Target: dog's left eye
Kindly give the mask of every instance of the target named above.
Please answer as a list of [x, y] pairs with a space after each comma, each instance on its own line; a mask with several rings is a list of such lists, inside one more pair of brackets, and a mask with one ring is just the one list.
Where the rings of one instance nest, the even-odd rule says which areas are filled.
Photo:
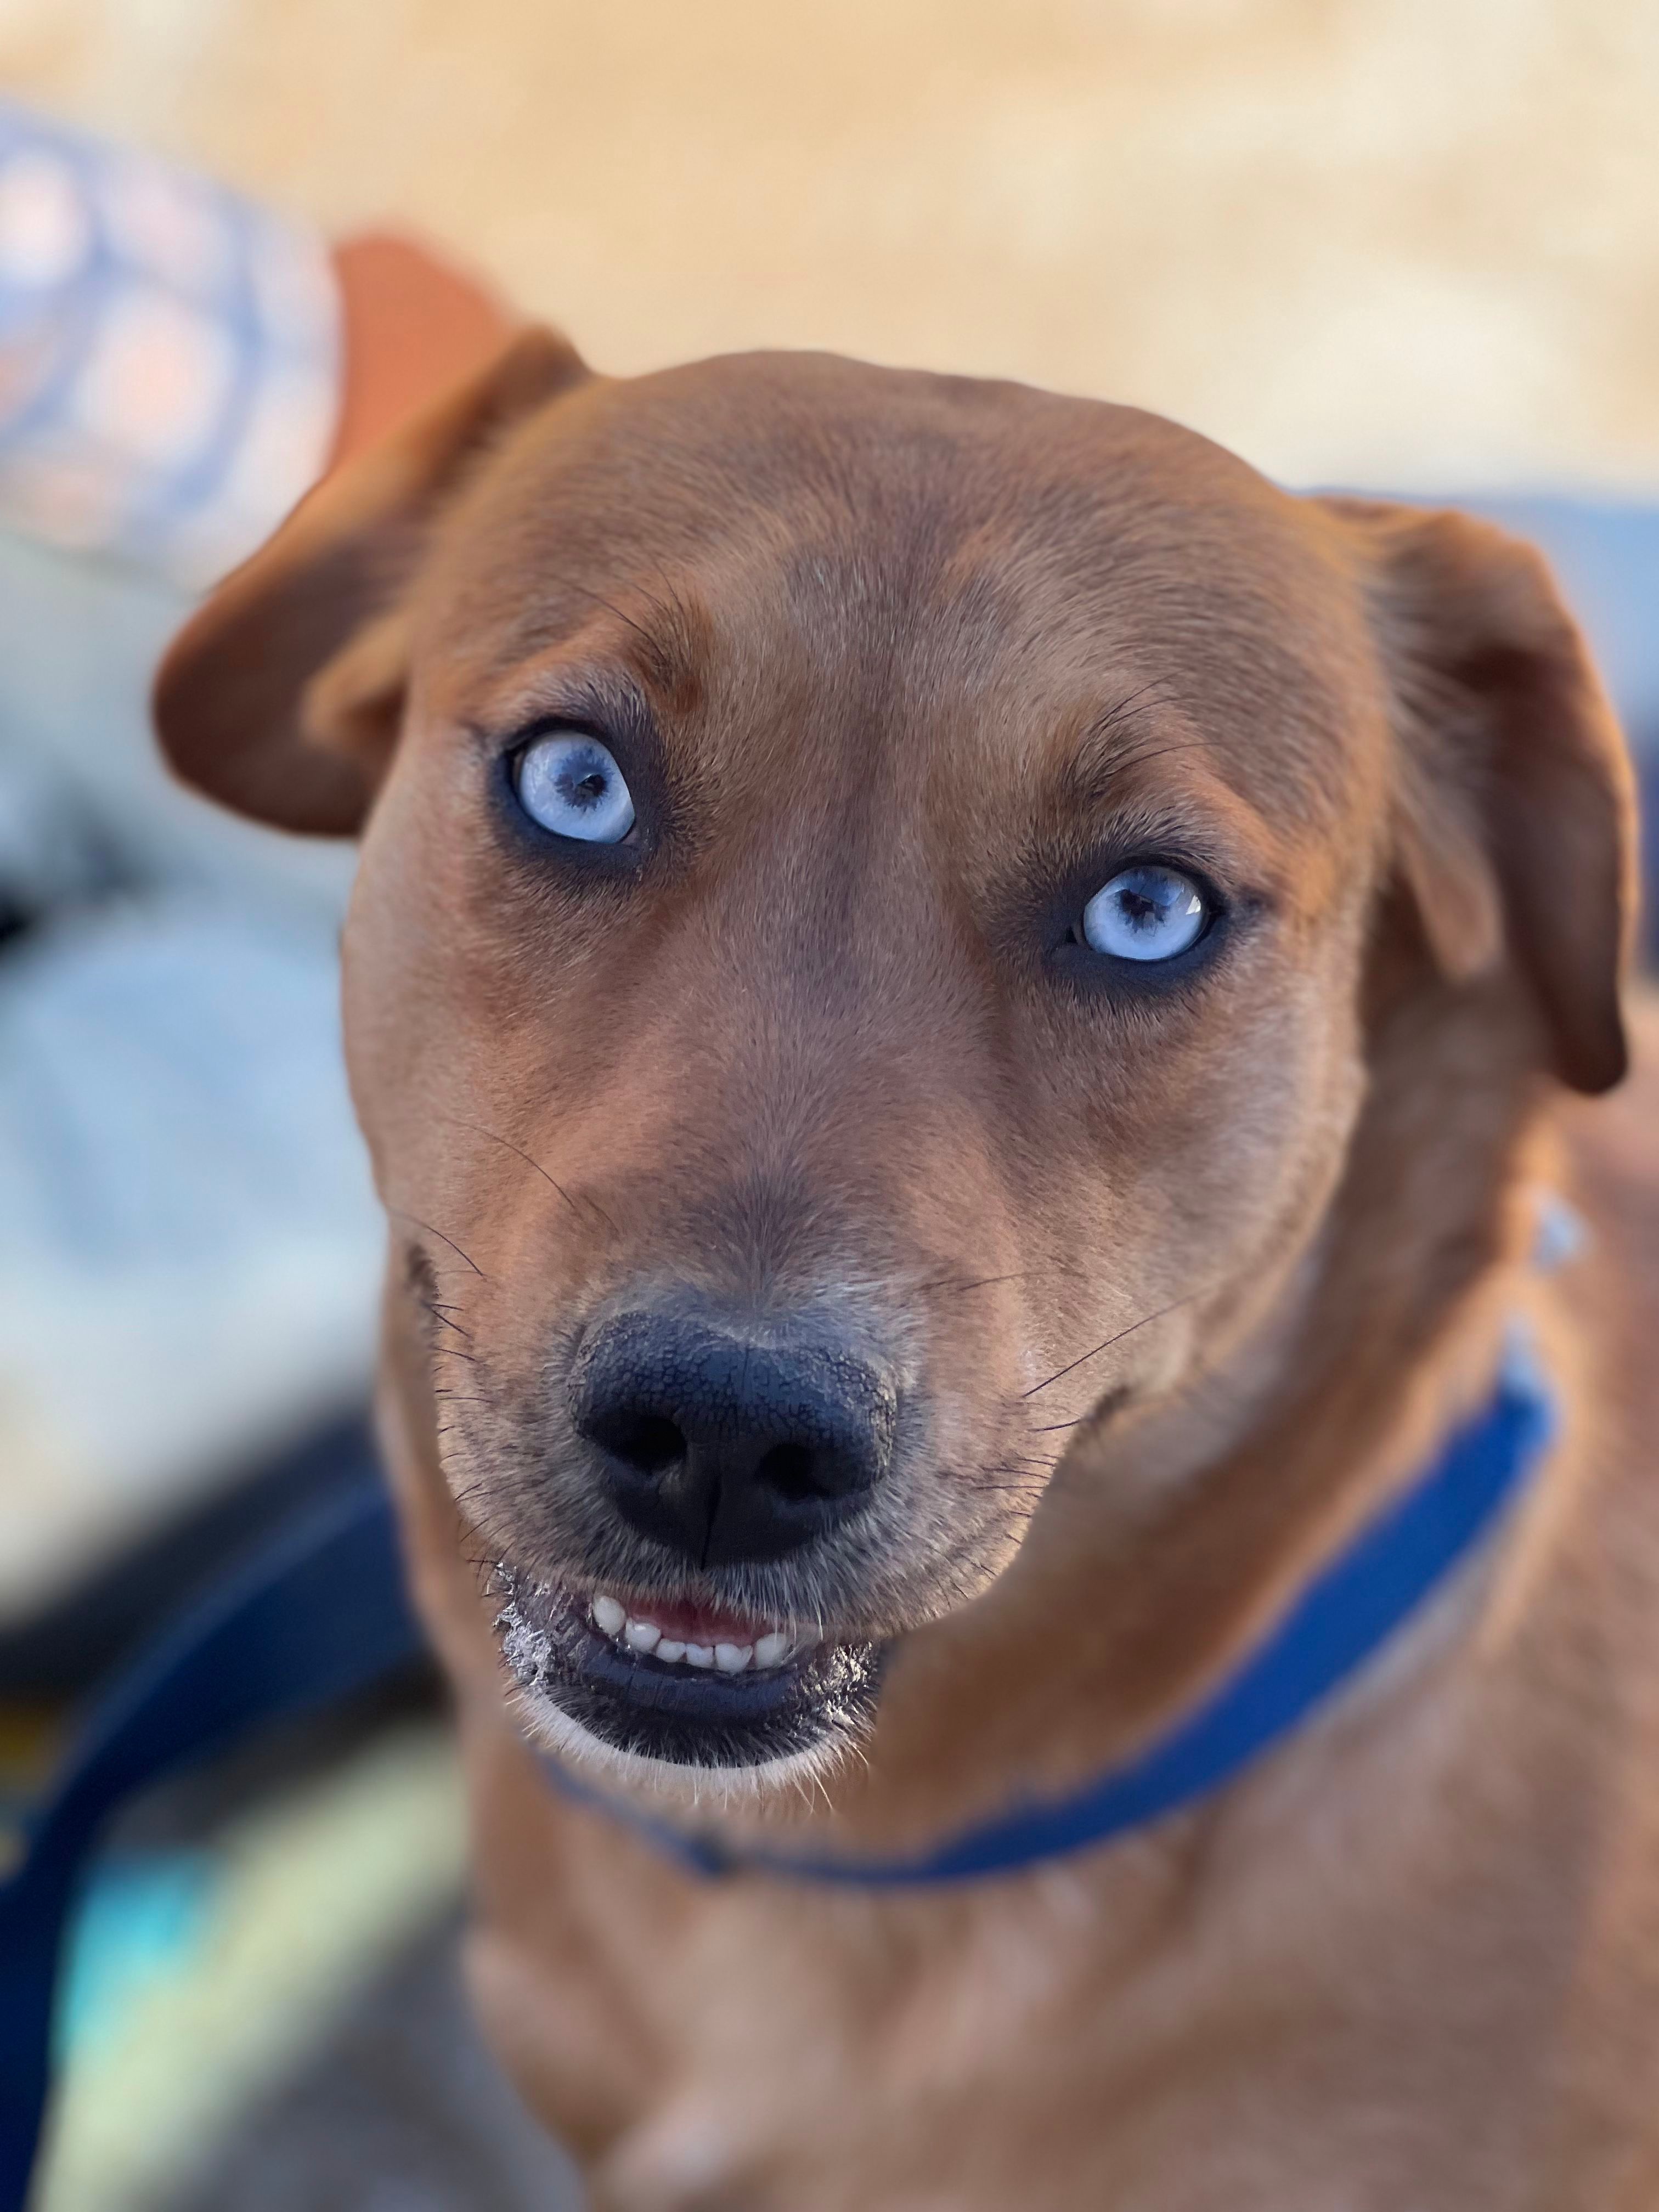
[[1201, 935], [1211, 916], [1208, 903], [1198, 885], [1188, 876], [1168, 867], [1143, 862], [1119, 872], [1088, 902], [1083, 913], [1083, 936], [1091, 950], [1115, 957], [1146, 963], [1168, 960], [1188, 950]]
[[589, 843], [617, 843], [628, 835], [635, 819], [631, 792], [615, 758], [606, 746], [586, 732], [547, 734], [532, 741], [519, 757], [514, 769], [514, 787], [523, 810], [540, 826], [557, 835]]

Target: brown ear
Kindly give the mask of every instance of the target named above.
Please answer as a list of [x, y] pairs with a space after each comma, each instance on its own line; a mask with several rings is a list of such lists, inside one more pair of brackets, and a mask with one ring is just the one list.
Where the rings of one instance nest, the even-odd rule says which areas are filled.
[[1506, 956], [1528, 981], [1543, 1017], [1555, 1073], [1573, 1088], [1596, 1093], [1619, 1082], [1627, 1062], [1619, 990], [1630, 945], [1636, 894], [1635, 814], [1632, 769], [1610, 705], [1543, 558], [1534, 548], [1467, 515], [1338, 499], [1326, 503], [1358, 539], [1376, 629], [1394, 691], [1401, 747], [1397, 837], [1400, 862], [1441, 969], [1460, 981]]
[[222, 582], [172, 642], [155, 684], [152, 710], [163, 749], [179, 777], [227, 806], [289, 830], [346, 836], [359, 830], [396, 740], [408, 661], [401, 599], [434, 516], [481, 449], [506, 426], [589, 374], [568, 343], [549, 330], [531, 329], [514, 339], [489, 368], [317, 488], [258, 553]]

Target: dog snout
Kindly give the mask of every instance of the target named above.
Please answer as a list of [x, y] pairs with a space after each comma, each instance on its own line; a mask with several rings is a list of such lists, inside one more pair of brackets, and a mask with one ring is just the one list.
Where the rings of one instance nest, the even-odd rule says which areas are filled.
[[613, 1316], [587, 1334], [573, 1365], [568, 1400], [575, 1427], [599, 1452], [602, 1482], [617, 1511], [637, 1531], [703, 1566], [777, 1559], [856, 1514], [891, 1464], [897, 1393], [871, 1364], [832, 1335], [794, 1330], [783, 1336], [724, 1325], [692, 1314], [636, 1310]]

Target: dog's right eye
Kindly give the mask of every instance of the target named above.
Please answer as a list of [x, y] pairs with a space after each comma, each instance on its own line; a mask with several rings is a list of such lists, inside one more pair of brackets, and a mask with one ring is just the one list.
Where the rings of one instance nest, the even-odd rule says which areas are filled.
[[546, 734], [532, 741], [517, 757], [512, 770], [513, 786], [520, 805], [532, 821], [555, 835], [588, 843], [615, 844], [627, 838], [635, 825], [635, 808], [631, 793], [615, 757], [605, 745], [588, 733], [566, 732]]
[[1166, 962], [1188, 949], [1202, 935], [1212, 917], [1208, 903], [1195, 881], [1176, 869], [1143, 862], [1120, 872], [1085, 905], [1082, 919], [1084, 940], [1093, 951], [1115, 958], [1143, 963]]

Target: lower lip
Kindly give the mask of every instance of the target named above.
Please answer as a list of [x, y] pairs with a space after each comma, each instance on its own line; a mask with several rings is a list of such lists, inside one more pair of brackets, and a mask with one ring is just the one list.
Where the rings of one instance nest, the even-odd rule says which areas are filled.
[[[877, 1646], [820, 1644], [796, 1652], [777, 1665], [735, 1672], [660, 1661], [605, 1633], [592, 1620], [587, 1602], [571, 1593], [529, 1585], [507, 1570], [502, 1577], [509, 1600], [498, 1622], [507, 1665], [522, 1690], [539, 1694], [605, 1743], [677, 1765], [744, 1769], [805, 1751], [865, 1716], [872, 1700], [880, 1655]], [[720, 1626], [750, 1643], [765, 1630], [726, 1615], [699, 1614], [696, 1626]]]

